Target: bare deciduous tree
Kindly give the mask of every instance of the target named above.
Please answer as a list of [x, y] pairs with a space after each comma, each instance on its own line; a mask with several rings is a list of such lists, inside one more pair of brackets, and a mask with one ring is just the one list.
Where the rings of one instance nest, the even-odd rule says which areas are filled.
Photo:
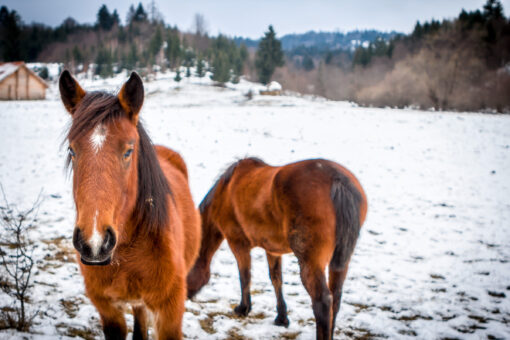
[[199, 13], [194, 14], [193, 25], [193, 29], [196, 35], [200, 37], [201, 36], [203, 36], [207, 34], [207, 23], [203, 15]]
[[28, 313], [26, 307], [32, 285], [32, 271], [34, 267], [33, 252], [35, 246], [30, 240], [28, 234], [28, 229], [32, 227], [36, 221], [37, 211], [41, 202], [41, 195], [29, 210], [20, 211], [9, 205], [2, 187], [0, 186], [4, 201], [3, 206], [0, 206], [0, 255], [1, 259], [0, 274], [0, 289], [11, 298], [7, 305], [1, 306], [0, 323], [0, 328], [14, 328], [20, 331], [25, 331], [29, 330], [33, 320], [37, 315], [37, 312]]

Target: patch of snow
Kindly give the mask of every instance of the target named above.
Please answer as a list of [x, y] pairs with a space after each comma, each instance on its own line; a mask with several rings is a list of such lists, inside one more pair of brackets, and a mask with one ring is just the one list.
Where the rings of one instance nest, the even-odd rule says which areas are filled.
[[[147, 96], [140, 115], [153, 141], [173, 148], [182, 154], [188, 166], [193, 197], [197, 205], [223, 170], [239, 157], [258, 156], [271, 164], [283, 164], [302, 159], [324, 157], [346, 165], [360, 180], [369, 198], [369, 212], [354, 254], [344, 288], [342, 305], [335, 327], [336, 338], [364, 337], [402, 339], [414, 336], [418, 338], [506, 338], [510, 332], [510, 272], [508, 268], [510, 253], [510, 116], [501, 115], [365, 108], [350, 103], [324, 100], [314, 97], [286, 95], [275, 97], [256, 95], [264, 86], [241, 79], [240, 83], [217, 88], [209, 78], [186, 77], [178, 84], [173, 79], [175, 72], [157, 73], [154, 80], [144, 83]], [[38, 245], [33, 256], [37, 259], [33, 293], [28, 309], [40, 311], [30, 334], [0, 331], [0, 339], [22, 339], [67, 338], [79, 331], [91, 332], [91, 337], [102, 337], [97, 311], [86, 297], [71, 242], [75, 217], [70, 181], [63, 172], [67, 149], [60, 146], [70, 119], [59, 99], [57, 84], [52, 84], [46, 101], [0, 101], [0, 181], [10, 201], [25, 209], [33, 202], [43, 187], [45, 200], [40, 209], [38, 226], [31, 235]], [[291, 323], [288, 329], [274, 326], [276, 303], [263, 249], [252, 250], [252, 311], [246, 320], [234, 317], [231, 309], [240, 301], [240, 291], [236, 261], [224, 242], [212, 261], [210, 283], [191, 301], [187, 301], [183, 329], [186, 339], [224, 339], [234, 334], [250, 339], [273, 339], [293, 335], [300, 339], [315, 338], [315, 325], [310, 299], [301, 282], [296, 257], [290, 254], [283, 256], [283, 289]], [[129, 75], [122, 73], [111, 79], [78, 78], [86, 90], [118, 91]], [[244, 94], [254, 88], [254, 99], [248, 100]], [[0, 292], [0, 300], [3, 306], [8, 298]], [[133, 317], [126, 313], [128, 325], [132, 325]]]
[[2, 63], [4, 64], [0, 64], [0, 82], [12, 74], [18, 69], [20, 65], [12, 63]]
[[282, 88], [281, 84], [275, 81], [272, 81], [268, 84], [267, 89], [270, 91], [281, 91], [282, 89]]

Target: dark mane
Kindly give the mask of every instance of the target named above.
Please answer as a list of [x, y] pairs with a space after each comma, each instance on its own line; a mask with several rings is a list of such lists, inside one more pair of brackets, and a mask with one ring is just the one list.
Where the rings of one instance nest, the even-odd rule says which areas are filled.
[[231, 164], [223, 173], [208, 192], [200, 204], [199, 207], [200, 212], [203, 213], [205, 209], [209, 207], [212, 202], [214, 196], [220, 183], [227, 185], [231, 179], [235, 170], [240, 163], [248, 161], [254, 162], [256, 165], [261, 166], [268, 165], [264, 161], [259, 158], [255, 157], [250, 157], [241, 159]]
[[[172, 194], [167, 180], [161, 168], [150, 138], [144, 128], [140, 120], [137, 125], [137, 129], [139, 136], [138, 161], [138, 186], [137, 197], [133, 217], [137, 230], [142, 233], [157, 237], [162, 229], [168, 225], [168, 196]], [[86, 95], [78, 105], [74, 112], [72, 125], [66, 137], [69, 143], [84, 136], [99, 124], [112, 122], [125, 114], [117, 97], [111, 94], [103, 92], [91, 92]], [[67, 167], [70, 163], [72, 158], [68, 157]]]

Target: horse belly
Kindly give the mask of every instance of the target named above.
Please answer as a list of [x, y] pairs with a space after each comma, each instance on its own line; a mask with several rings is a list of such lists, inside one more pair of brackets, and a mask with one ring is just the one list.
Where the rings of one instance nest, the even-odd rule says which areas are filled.
[[283, 254], [292, 252], [288, 239], [286, 234], [280, 226], [268, 224], [258, 224], [249, 229], [245, 231], [254, 246], [260, 247], [264, 249], [268, 252], [274, 254]]

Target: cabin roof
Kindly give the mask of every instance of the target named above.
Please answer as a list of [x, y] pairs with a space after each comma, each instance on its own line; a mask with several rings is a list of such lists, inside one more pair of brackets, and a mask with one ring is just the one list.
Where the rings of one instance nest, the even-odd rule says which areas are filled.
[[27, 67], [23, 61], [17, 61], [15, 62], [6, 62], [0, 63], [0, 84], [7, 78], [14, 73], [21, 67], [25, 68], [29, 73], [32, 76], [44, 86], [47, 88], [49, 87], [47, 83], [34, 72]]

